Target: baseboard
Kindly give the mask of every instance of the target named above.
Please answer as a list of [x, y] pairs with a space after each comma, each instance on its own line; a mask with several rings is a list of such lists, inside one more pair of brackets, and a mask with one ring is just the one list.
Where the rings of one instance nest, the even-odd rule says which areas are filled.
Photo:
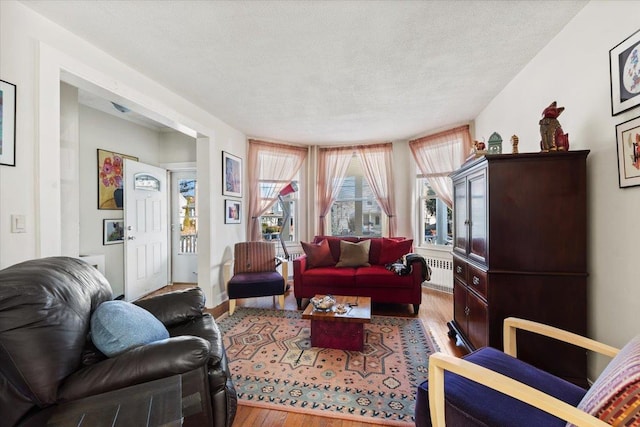
[[230, 301], [226, 300], [225, 301], [215, 307], [211, 308], [207, 308], [206, 311], [210, 313], [214, 318], [215, 319], [217, 319], [228, 312], [229, 310], [229, 302]]
[[445, 285], [427, 282], [423, 282], [422, 286], [431, 289], [438, 291], [445, 292], [450, 294], [454, 293], [452, 287]]

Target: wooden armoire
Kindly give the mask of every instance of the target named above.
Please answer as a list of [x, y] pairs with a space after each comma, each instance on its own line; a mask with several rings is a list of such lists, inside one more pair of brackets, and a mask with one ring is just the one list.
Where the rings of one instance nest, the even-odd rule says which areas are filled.
[[[561, 152], [487, 155], [468, 162], [452, 175], [454, 191], [454, 242], [453, 251], [454, 273], [454, 319], [448, 323], [450, 338], [455, 338], [470, 351], [486, 345], [502, 349], [504, 317], [514, 316], [549, 324], [583, 335], [587, 333], [587, 206], [586, 161], [589, 150]], [[518, 332], [518, 357], [542, 369], [581, 385], [586, 385], [586, 352], [582, 350], [525, 332]]]

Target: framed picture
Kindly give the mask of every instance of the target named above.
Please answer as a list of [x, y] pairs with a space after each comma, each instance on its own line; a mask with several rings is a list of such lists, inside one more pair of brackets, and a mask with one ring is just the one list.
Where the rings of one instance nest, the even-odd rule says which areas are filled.
[[612, 115], [616, 115], [640, 104], [640, 29], [622, 42], [610, 50], [610, 69], [611, 85]]
[[122, 210], [123, 206], [123, 192], [122, 188], [123, 182], [123, 159], [127, 158], [137, 161], [137, 157], [125, 155], [106, 150], [98, 149], [98, 209], [107, 210]]
[[0, 165], [15, 166], [15, 149], [16, 140], [15, 136], [16, 120], [16, 86], [13, 84], [0, 79]]
[[242, 197], [242, 159], [229, 153], [223, 151], [222, 163], [223, 179], [223, 195], [237, 197]]
[[124, 219], [103, 219], [103, 245], [108, 245], [122, 243], [124, 242]]
[[225, 202], [225, 224], [237, 224], [241, 223], [241, 202], [236, 200], [226, 199]]
[[640, 117], [639, 117], [620, 124], [616, 126], [616, 134], [618, 161], [619, 183], [620, 188], [640, 185]]

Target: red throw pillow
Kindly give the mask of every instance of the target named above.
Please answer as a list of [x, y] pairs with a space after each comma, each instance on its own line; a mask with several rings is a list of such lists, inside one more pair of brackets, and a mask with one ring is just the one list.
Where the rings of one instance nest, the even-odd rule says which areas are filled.
[[404, 256], [412, 251], [412, 247], [413, 239], [407, 239], [399, 241], [392, 239], [387, 238], [383, 238], [382, 246], [382, 250], [378, 260], [380, 265], [387, 264], [395, 262]]
[[319, 267], [334, 266], [335, 262], [332, 256], [327, 240], [322, 240], [319, 244], [300, 242], [307, 258], [307, 268], [314, 268]]

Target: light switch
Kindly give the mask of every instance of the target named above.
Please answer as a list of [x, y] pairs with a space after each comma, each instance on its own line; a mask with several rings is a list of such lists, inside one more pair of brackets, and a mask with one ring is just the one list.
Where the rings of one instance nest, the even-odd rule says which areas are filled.
[[11, 232], [14, 233], [25, 233], [26, 231], [26, 222], [25, 215], [11, 215]]

